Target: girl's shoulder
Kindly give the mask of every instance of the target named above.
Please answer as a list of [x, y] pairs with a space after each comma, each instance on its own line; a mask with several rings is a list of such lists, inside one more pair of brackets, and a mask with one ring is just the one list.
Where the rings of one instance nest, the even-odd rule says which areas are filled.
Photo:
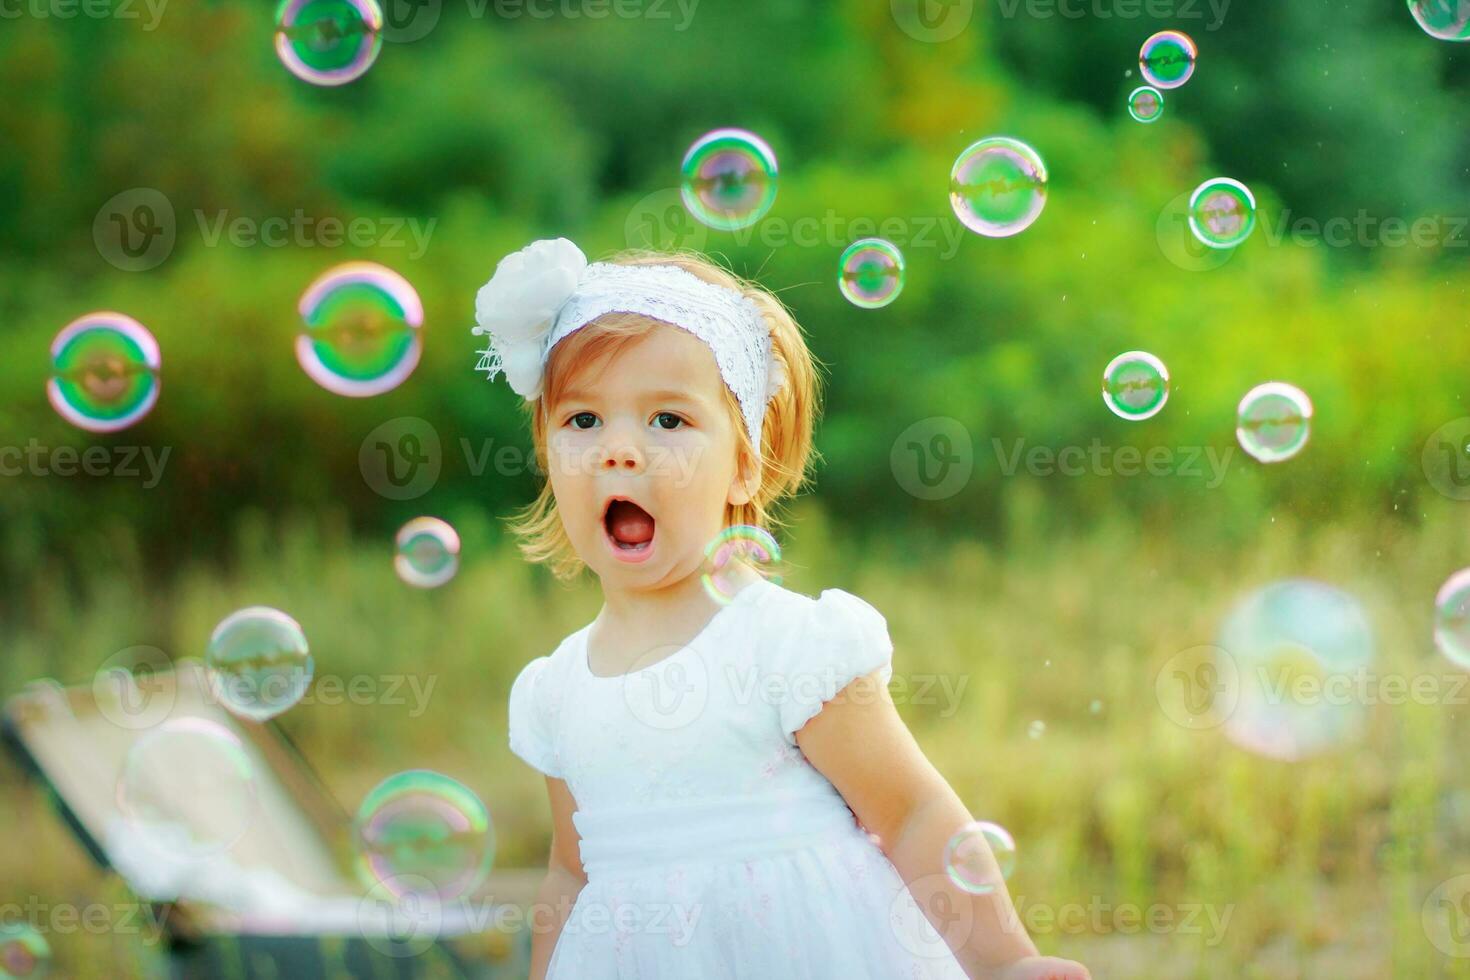
[[865, 662], [888, 658], [892, 650], [886, 620], [881, 613], [864, 599], [840, 589], [826, 589], [813, 597], [770, 582], [762, 582], [748, 587], [760, 590], [752, 599], [752, 616], [760, 622], [761, 632], [772, 649], [787, 659], [811, 659], [828, 662], [835, 658], [847, 659], [852, 655]]

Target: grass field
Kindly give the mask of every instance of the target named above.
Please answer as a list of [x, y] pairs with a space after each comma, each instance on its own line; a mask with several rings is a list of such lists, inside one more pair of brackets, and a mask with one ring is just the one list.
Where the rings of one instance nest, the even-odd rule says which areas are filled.
[[[1453, 506], [1436, 500], [1411, 520], [1394, 513], [1319, 527], [1281, 515], [1226, 540], [1211, 538], [1208, 519], [1188, 528], [1153, 529], [1128, 521], [1065, 534], [1017, 517], [998, 534], [1008, 545], [902, 540], [842, 544], [815, 507], [798, 509], [787, 551], [786, 584], [807, 593], [842, 586], [865, 597], [889, 617], [899, 678], [939, 677], [931, 698], [903, 697], [900, 708], [923, 746], [976, 814], [1009, 827], [1019, 846], [1012, 891], [1041, 949], [1085, 960], [1097, 977], [1470, 977], [1470, 958], [1447, 956], [1430, 941], [1435, 916], [1460, 914], [1425, 901], [1439, 882], [1470, 871], [1470, 779], [1463, 764], [1470, 720], [1454, 666], [1436, 655], [1429, 640], [1432, 596], [1448, 573], [1470, 562], [1470, 534]], [[248, 603], [280, 606], [304, 624], [319, 675], [408, 676], [428, 695], [401, 704], [303, 704], [280, 720], [349, 811], [380, 778], [404, 768], [433, 767], [467, 782], [488, 803], [497, 824], [500, 867], [530, 867], [544, 862], [549, 827], [540, 777], [507, 752], [505, 697], [519, 667], [596, 613], [595, 588], [558, 586], [511, 554], [481, 514], [452, 515], [465, 540], [465, 563], [452, 584], [425, 594], [396, 581], [386, 544], [354, 539], [331, 517], [272, 527], [259, 517], [242, 518], [229, 567], [191, 567], [167, 582], [152, 581], [126, 534], [99, 533], [99, 549], [112, 557], [80, 581], [40, 568], [1, 627], [0, 689], [9, 694], [39, 675], [82, 684], [109, 654], [134, 644], [154, 644], [176, 657], [200, 655], [213, 624]], [[1286, 576], [1316, 577], [1356, 594], [1374, 624], [1379, 672], [1434, 678], [1434, 697], [1371, 705], [1361, 739], [1308, 761], [1284, 763], [1247, 754], [1215, 730], [1192, 731], [1170, 718], [1154, 688], [1159, 671], [1179, 651], [1212, 641], [1221, 615], [1249, 589]], [[93, 869], [43, 801], [7, 762], [0, 766], [0, 902], [126, 902], [126, 891]], [[150, 955], [136, 937], [82, 932], [51, 936], [60, 977], [145, 976]]]

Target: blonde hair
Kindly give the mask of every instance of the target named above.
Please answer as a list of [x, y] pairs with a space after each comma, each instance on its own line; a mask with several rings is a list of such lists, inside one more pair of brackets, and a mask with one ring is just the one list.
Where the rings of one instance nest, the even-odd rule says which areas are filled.
[[[773, 358], [785, 369], [786, 384], [766, 405], [760, 451], [760, 482], [748, 504], [725, 506], [724, 526], [751, 525], [769, 529], [781, 523], [774, 511], [778, 502], [802, 489], [816, 456], [811, 439], [821, 393], [818, 366], [789, 310], [770, 292], [727, 271], [695, 252], [665, 253], [631, 249], [605, 260], [619, 265], [673, 265], [705, 281], [734, 290], [755, 302], [771, 334]], [[598, 318], [560, 341], [547, 359], [541, 397], [528, 403], [535, 454], [541, 473], [547, 473], [547, 408], [580, 366], [619, 349], [653, 329], [659, 322], [638, 314], [613, 313]], [[512, 519], [510, 527], [524, 556], [530, 561], [547, 564], [558, 579], [571, 579], [584, 568], [564, 530], [548, 478], [534, 501]], [[724, 400], [737, 434], [737, 465], [743, 473], [755, 453], [737, 399], [724, 385]]]

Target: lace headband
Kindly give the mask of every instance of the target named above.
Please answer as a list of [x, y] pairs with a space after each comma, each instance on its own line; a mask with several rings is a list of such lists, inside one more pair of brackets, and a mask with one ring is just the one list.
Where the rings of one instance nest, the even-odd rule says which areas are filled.
[[785, 381], [773, 355], [769, 331], [754, 302], [735, 291], [706, 281], [673, 265], [589, 264], [578, 246], [565, 239], [541, 240], [504, 258], [476, 298], [476, 326], [471, 333], [490, 337], [476, 369], [486, 371], [490, 381], [503, 372], [512, 389], [530, 401], [540, 396], [546, 359], [558, 342], [599, 317], [616, 312], [644, 315], [684, 330], [703, 341], [713, 352], [721, 377], [737, 399], [751, 443], [759, 450], [765, 406]]

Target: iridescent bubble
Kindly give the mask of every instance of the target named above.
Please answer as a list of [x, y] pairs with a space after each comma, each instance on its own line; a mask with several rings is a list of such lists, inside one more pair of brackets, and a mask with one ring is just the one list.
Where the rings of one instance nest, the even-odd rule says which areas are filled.
[[383, 15], [377, 0], [282, 0], [276, 10], [275, 45], [280, 60], [298, 78], [318, 86], [338, 86], [359, 78], [372, 66], [382, 47]]
[[40, 980], [48, 974], [51, 960], [50, 946], [40, 932], [24, 921], [10, 924], [0, 924], [0, 980]]
[[459, 562], [460, 540], [454, 528], [445, 521], [432, 517], [419, 517], [410, 521], [399, 530], [396, 539], [395, 569], [401, 580], [410, 585], [422, 588], [433, 588], [448, 582], [456, 574]]
[[329, 392], [352, 397], [374, 396], [397, 387], [413, 372], [421, 356], [424, 313], [418, 293], [400, 274], [371, 262], [350, 262], [329, 270], [309, 286], [298, 303], [305, 330], [296, 338], [296, 358], [308, 375]]
[[1038, 719], [1030, 722], [1028, 729], [1028, 737], [1034, 740], [1038, 740], [1046, 733], [1046, 725], [1044, 721]]
[[1035, 221], [1045, 205], [1048, 178], [1045, 166], [1038, 154], [1029, 146], [1017, 140], [1005, 137], [990, 137], [975, 142], [961, 153], [952, 168], [950, 188], [951, 205], [957, 217], [969, 229], [987, 237], [1007, 237], [1023, 231]]
[[1188, 205], [1188, 219], [1190, 230], [1198, 241], [1211, 248], [1220, 249], [1233, 248], [1248, 238], [1254, 229], [1256, 204], [1253, 195], [1244, 184], [1229, 178], [1213, 178], [1199, 185], [1191, 195]]
[[904, 285], [905, 263], [900, 250], [889, 241], [879, 238], [864, 238], [849, 245], [839, 260], [839, 287], [844, 297], [857, 306], [864, 308], [879, 308], [887, 305], [897, 298]]
[[1346, 592], [1312, 580], [1286, 580], [1255, 591], [1236, 606], [1223, 623], [1218, 641], [1221, 655], [1230, 657], [1239, 691], [1232, 711], [1224, 723], [1225, 734], [1244, 749], [1290, 762], [1342, 744], [1358, 732], [1366, 716], [1366, 698], [1353, 696], [1373, 661], [1374, 643], [1369, 622], [1358, 602]]
[[1183, 85], [1193, 74], [1198, 54], [1196, 45], [1188, 35], [1178, 31], [1166, 30], [1150, 36], [1141, 47], [1139, 59], [1141, 77], [1145, 83], [1159, 89], [1172, 89]]
[[1435, 599], [1435, 621], [1434, 636], [1437, 647], [1449, 659], [1462, 668], [1470, 671], [1470, 567], [1454, 573], [1442, 586]]
[[1254, 458], [1263, 463], [1281, 462], [1295, 456], [1308, 442], [1313, 407], [1306, 394], [1294, 386], [1280, 382], [1267, 382], [1252, 388], [1243, 398], [1238, 407], [1237, 438], [1243, 449]]
[[1134, 120], [1144, 123], [1151, 123], [1161, 118], [1164, 104], [1163, 94], [1157, 89], [1151, 86], [1140, 86], [1132, 91], [1128, 98], [1128, 110], [1130, 115]]
[[279, 714], [299, 702], [310, 683], [315, 668], [303, 630], [292, 617], [276, 609], [258, 606], [239, 610], [220, 622], [211, 636], [205, 657], [212, 689], [221, 703], [236, 715], [257, 721], [263, 721]]
[[61, 417], [75, 426], [91, 432], [115, 432], [140, 421], [154, 407], [160, 392], [161, 350], [151, 333], [133, 318], [111, 311], [88, 314], [70, 323], [59, 332], [51, 344], [52, 375], [47, 384], [48, 400]]
[[1425, 32], [1436, 39], [1452, 41], [1470, 41], [1470, 0], [1407, 0], [1408, 7], [1415, 20]]
[[976, 821], [963, 826], [948, 842], [944, 854], [944, 865], [951, 880], [961, 889], [972, 894], [984, 894], [992, 892], [1013, 873], [1016, 861], [1016, 848], [1013, 838], [1005, 829], [994, 823], [986, 821]]
[[776, 197], [778, 169], [775, 154], [767, 143], [753, 133], [739, 129], [728, 128], [713, 131], [699, 138], [688, 150], [682, 163], [681, 193], [685, 206], [694, 217], [711, 228], [727, 231], [748, 227], [761, 219], [770, 209]]
[[494, 858], [495, 836], [488, 810], [472, 790], [448, 776], [428, 770], [412, 770], [389, 777], [368, 793], [358, 810], [354, 824], [362, 874], [367, 885], [382, 888], [398, 896], [417, 895], [452, 902], [477, 887], [489, 873]]
[[180, 717], [166, 722], [140, 737], [126, 753], [117, 787], [117, 805], [132, 830], [155, 852], [187, 860], [201, 858], [227, 850], [245, 834], [255, 816], [257, 784], [249, 756], [239, 737], [222, 725], [200, 717]]
[[1141, 351], [1130, 351], [1119, 355], [1109, 362], [1103, 376], [1102, 393], [1105, 404], [1118, 417], [1128, 420], [1141, 420], [1153, 417], [1164, 407], [1169, 395], [1169, 377], [1167, 369], [1160, 359], [1149, 353]]
[[781, 576], [775, 572], [775, 567], [781, 560], [781, 551], [778, 543], [768, 531], [756, 526], [739, 525], [726, 528], [712, 540], [706, 548], [702, 582], [707, 593], [718, 603], [729, 604], [741, 590], [741, 569], [752, 569], [773, 584], [781, 584]]

